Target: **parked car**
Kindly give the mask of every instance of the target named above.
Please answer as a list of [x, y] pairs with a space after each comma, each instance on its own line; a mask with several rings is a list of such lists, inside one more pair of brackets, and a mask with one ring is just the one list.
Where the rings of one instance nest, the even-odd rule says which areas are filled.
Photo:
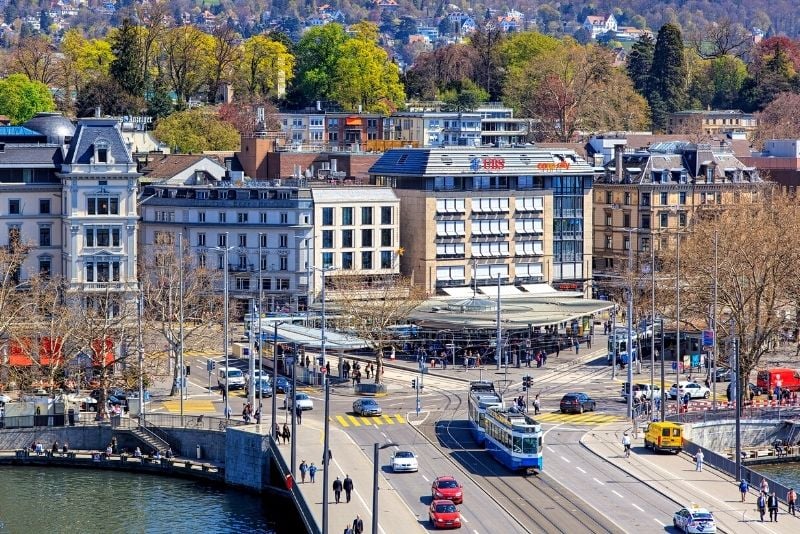
[[706, 399], [710, 397], [710, 389], [696, 382], [683, 381], [678, 384], [673, 384], [669, 391], [669, 396], [671, 399], [675, 399], [678, 393], [682, 399], [687, 392], [692, 399], [702, 398]]
[[560, 409], [562, 413], [582, 413], [585, 411], [595, 411], [596, 407], [596, 402], [585, 393], [568, 393], [561, 398], [560, 405]]
[[[766, 395], [767, 391], [753, 383], [749, 381], [748, 386], [748, 391], [750, 396], [755, 397], [762, 395]], [[732, 394], [732, 385], [733, 384], [729, 383], [726, 389], [726, 396], [729, 402], [733, 401]], [[744, 400], [749, 400], [748, 398]]]
[[413, 452], [400, 450], [394, 453], [391, 458], [391, 464], [393, 472], [414, 472], [418, 471], [418, 461], [416, 456]]
[[454, 502], [450, 500], [442, 499], [435, 499], [430, 503], [429, 514], [429, 518], [432, 525], [435, 529], [444, 528], [461, 528], [461, 516]]
[[459, 504], [463, 502], [463, 488], [453, 476], [440, 476], [433, 480], [431, 488], [432, 500], [443, 499], [451, 500], [454, 504]]
[[380, 416], [382, 413], [382, 409], [376, 400], [369, 398], [363, 398], [355, 401], [352, 406], [353, 412], [359, 415], [364, 416], [368, 415], [373, 416]]
[[249, 389], [251, 380], [257, 384], [260, 378], [264, 378], [268, 380], [270, 375], [268, 370], [255, 369], [252, 378], [249, 373], [250, 372], [245, 373], [245, 386], [248, 391]]
[[300, 409], [300, 410], [304, 411], [313, 409], [313, 402], [311, 398], [305, 393], [295, 393], [293, 401], [291, 395], [287, 395], [284, 399], [283, 408], [286, 409], [293, 408], [295, 402]]
[[717, 367], [712, 376], [712, 380], [715, 382], [730, 382], [733, 376], [733, 372], [730, 368], [726, 367]]

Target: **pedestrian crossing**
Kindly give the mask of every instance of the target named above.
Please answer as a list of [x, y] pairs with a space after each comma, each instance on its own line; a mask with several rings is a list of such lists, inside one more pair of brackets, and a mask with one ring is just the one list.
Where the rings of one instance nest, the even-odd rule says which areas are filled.
[[[203, 414], [216, 412], [216, 408], [212, 401], [207, 399], [187, 399], [183, 401], [183, 412], [189, 414]], [[171, 413], [180, 413], [180, 399], [164, 401], [162, 405], [165, 410]]]
[[389, 415], [385, 414], [380, 416], [367, 417], [346, 414], [342, 415], [337, 415], [331, 418], [331, 420], [346, 428], [350, 427], [391, 425], [400, 424], [405, 424], [406, 422], [405, 418], [401, 415]]
[[548, 412], [533, 416], [537, 422], [544, 423], [567, 423], [575, 425], [588, 426], [593, 426], [618, 422], [626, 419], [625, 417], [613, 414], [606, 414], [595, 412], [586, 412], [583, 414], [566, 414], [559, 412]]

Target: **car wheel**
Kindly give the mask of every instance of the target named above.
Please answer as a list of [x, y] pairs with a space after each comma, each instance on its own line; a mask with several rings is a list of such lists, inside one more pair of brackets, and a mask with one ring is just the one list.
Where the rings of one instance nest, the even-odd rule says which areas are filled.
[[582, 405], [580, 405], [578, 413], [581, 414], [585, 413], [584, 412], [584, 406]]
[[706, 391], [703, 397], [704, 399], [708, 399], [710, 396], [710, 392]]
[[596, 403], [592, 403], [591, 408], [590, 412], [591, 410], [593, 413], [596, 409]]

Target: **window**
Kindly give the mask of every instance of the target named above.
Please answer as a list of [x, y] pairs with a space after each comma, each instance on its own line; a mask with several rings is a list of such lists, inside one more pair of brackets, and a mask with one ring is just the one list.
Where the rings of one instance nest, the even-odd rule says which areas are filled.
[[679, 202], [681, 205], [685, 205], [687, 201], [687, 196], [686, 192], [682, 191], [680, 192], [679, 193]]
[[103, 144], [97, 144], [97, 163], [108, 163], [108, 149], [107, 145]]
[[623, 227], [629, 228], [631, 226], [630, 223], [630, 214], [628, 213], [624, 213], [623, 216]]
[[361, 234], [361, 247], [373, 247], [373, 231], [370, 229], [362, 229]]
[[224, 257], [221, 253], [218, 257], [218, 269], [225, 269]]
[[247, 268], [247, 255], [245, 254], [239, 254], [238, 257], [238, 269], [241, 270], [246, 270]]
[[334, 209], [331, 207], [322, 208], [322, 224], [325, 226], [332, 226], [334, 223]]
[[281, 213], [280, 214], [280, 224], [288, 224], [289, 219], [288, 214], [288, 213], [283, 212]]
[[276, 279], [276, 289], [279, 290], [289, 290], [290, 286], [290, 280], [286, 278], [280, 278]]
[[248, 221], [248, 213], [244, 212], [241, 212], [237, 213], [237, 222], [240, 223], [247, 223]]
[[373, 269], [373, 251], [363, 251], [361, 254], [361, 268], [369, 270], [369, 269]]
[[544, 200], [543, 197], [519, 197], [515, 199], [516, 201], [516, 205], [515, 207], [517, 212], [523, 212], [542, 211], [543, 209]]
[[218, 217], [220, 223], [226, 223], [226, 212], [219, 212]]
[[218, 246], [221, 247], [227, 247], [227, 234], [219, 234], [218, 237]]
[[39, 258], [39, 272], [41, 276], [45, 277], [49, 277], [51, 274], [51, 258], [48, 256], [43, 256]]
[[272, 288], [272, 279], [270, 278], [262, 278], [262, 290], [270, 291]]
[[650, 204], [650, 193], [641, 193], [640, 200], [640, 205], [643, 206], [649, 206]]
[[328, 268], [333, 267], [333, 253], [331, 252], [323, 252], [322, 254], [322, 258], [323, 268]]
[[[85, 231], [85, 247], [106, 247], [111, 246], [116, 247], [120, 247], [120, 228], [91, 227], [87, 227]], [[171, 234], [168, 234], [169, 237], [165, 236], [163, 232], [157, 232], [154, 237], [156, 243], [171, 243]]]
[[205, 253], [201, 252], [197, 255], [198, 261], [198, 266], [201, 268], [206, 268], [207, 266], [207, 257]]
[[649, 229], [650, 227], [650, 215], [648, 214], [642, 214], [641, 217], [641, 228], [644, 229]]
[[260, 224], [267, 224], [268, 218], [267, 213], [265, 212], [260, 212], [259, 215], [259, 220]]
[[543, 255], [543, 242], [538, 240], [536, 241], [517, 241], [515, 244], [515, 256], [522, 256]]
[[606, 199], [605, 203], [608, 204], [613, 204], [613, 195], [611, 191], [606, 191], [605, 193]]
[[669, 216], [668, 212], [664, 212], [660, 213], [660, 227], [663, 228], [667, 228], [669, 225], [668, 221], [669, 217]]
[[259, 233], [259, 239], [260, 245], [263, 249], [267, 247], [268, 239], [268, 235], [263, 233]]
[[39, 213], [42, 214], [50, 214], [51, 212], [51, 204], [50, 199], [39, 199]]
[[117, 282], [120, 280], [120, 262], [117, 260], [99, 260], [95, 262], [86, 264], [86, 282], [108, 282], [112, 281]]
[[341, 255], [341, 269], [353, 269], [353, 252], [343, 252]]
[[341, 211], [342, 211], [342, 225], [348, 226], [353, 225], [353, 207], [343, 207]]
[[668, 205], [668, 194], [667, 192], [664, 192], [660, 193], [660, 203], [663, 207], [664, 206]]
[[543, 233], [543, 219], [540, 219], [517, 219], [515, 222], [515, 234], [534, 234]]
[[650, 239], [646, 237], [642, 237], [640, 240], [640, 251], [645, 252], [649, 252], [650, 248]]
[[381, 224], [385, 225], [392, 224], [393, 220], [392, 215], [392, 206], [382, 206], [381, 209]]
[[[392, 229], [381, 229], [381, 247], [389, 247], [393, 246]], [[452, 221], [455, 223], [461, 223], [460, 226], [457, 224], [451, 229], [455, 232], [457, 232], [459, 227], [461, 232], [459, 235], [464, 236], [464, 223], [460, 221]], [[438, 230], [438, 224], [436, 229]]]
[[472, 235], [491, 236], [501, 236], [509, 234], [509, 221], [504, 219], [499, 220], [481, 220], [473, 221], [472, 226]]
[[245, 291], [249, 290], [250, 286], [250, 282], [249, 278], [243, 277], [237, 277], [235, 282], [236, 286], [235, 284], [236, 289], [241, 291]]
[[[505, 257], [509, 255], [509, 243], [504, 241], [502, 242], [480, 243], [472, 243], [471, 247], [472, 251], [472, 255], [474, 258], [495, 257]], [[437, 254], [438, 252], [438, 246], [437, 248]]]
[[238, 246], [244, 248], [248, 247], [247, 246], [247, 234], [238, 234]]
[[206, 215], [204, 211], [200, 211], [199, 213], [198, 211], [198, 222], [203, 223], [206, 221]]
[[605, 225], [608, 226], [612, 226], [613, 224], [613, 216], [611, 212], [605, 214]]
[[631, 201], [631, 193], [629, 192], [624, 192], [623, 200], [623, 204], [626, 205], [630, 205]]
[[613, 237], [609, 235], [605, 236], [605, 249], [610, 251], [613, 247]]
[[369, 225], [373, 224], [373, 207], [361, 207], [361, 225]]
[[288, 235], [286, 234], [280, 234], [279, 237], [279, 247], [282, 248], [287, 248], [288, 246]]
[[342, 240], [341, 247], [344, 248], [353, 248], [353, 230], [343, 230], [341, 233]]
[[392, 266], [392, 251], [381, 251], [380, 255], [381, 259], [381, 269], [390, 269]]
[[47, 247], [51, 246], [51, 228], [48, 226], [39, 226], [39, 247]]
[[489, 264], [477, 265], [476, 267], [474, 276], [478, 279], [488, 279], [495, 280], [499, 277], [506, 278], [508, 275], [509, 266], [504, 264], [497, 264], [493, 265]]
[[206, 237], [205, 233], [198, 233], [197, 236], [197, 246], [201, 247], [205, 247], [206, 245]]
[[283, 271], [289, 270], [288, 269], [288, 257], [282, 255], [279, 259], [279, 269]]
[[322, 230], [322, 247], [327, 249], [334, 248], [334, 230]]
[[477, 176], [473, 178], [473, 190], [508, 189], [508, 177], [504, 176]]
[[687, 223], [687, 216], [686, 212], [680, 212], [679, 215], [679, 224], [681, 227], [685, 227]]
[[624, 236], [623, 241], [623, 250], [630, 250], [630, 237], [628, 236]]
[[438, 259], [459, 258], [465, 258], [465, 247], [464, 243], [444, 243], [436, 245], [436, 256]]
[[119, 215], [119, 199], [116, 197], [87, 197], [87, 211], [88, 215]]
[[437, 267], [436, 272], [436, 280], [446, 282], [452, 281], [463, 282], [465, 279], [465, 266], [446, 266], [444, 267]]

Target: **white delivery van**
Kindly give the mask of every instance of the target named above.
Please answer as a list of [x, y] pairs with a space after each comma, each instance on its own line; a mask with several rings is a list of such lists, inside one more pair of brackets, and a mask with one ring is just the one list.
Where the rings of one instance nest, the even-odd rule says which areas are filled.
[[220, 389], [224, 389], [227, 383], [228, 390], [240, 389], [244, 389], [245, 385], [245, 381], [243, 372], [237, 368], [227, 367], [218, 367], [218, 385]]

